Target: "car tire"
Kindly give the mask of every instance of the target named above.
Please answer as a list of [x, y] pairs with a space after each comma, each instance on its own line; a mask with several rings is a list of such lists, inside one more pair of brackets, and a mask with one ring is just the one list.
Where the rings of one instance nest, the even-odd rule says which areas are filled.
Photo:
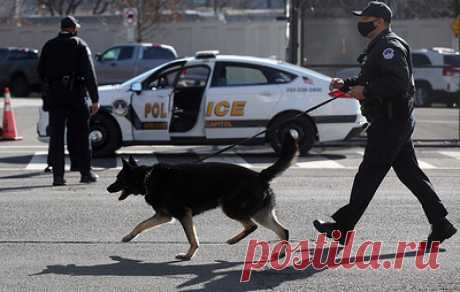
[[432, 91], [429, 85], [425, 84], [417, 84], [416, 86], [415, 99], [415, 105], [416, 107], [429, 106], [431, 105], [431, 97]]
[[91, 118], [90, 123], [90, 139], [92, 147], [92, 153], [93, 157], [106, 157], [113, 156], [117, 150], [121, 147], [121, 134], [119, 129], [115, 122], [112, 118], [104, 114], [97, 114]]
[[11, 79], [10, 84], [12, 94], [16, 97], [28, 97], [30, 93], [30, 89], [28, 80], [27, 79], [24, 75], [20, 74], [16, 75]]
[[299, 117], [289, 122], [289, 120], [294, 118], [298, 113], [293, 112], [284, 114], [275, 119], [269, 126], [267, 130], [267, 139], [276, 153], [280, 153], [283, 142], [285, 135], [288, 131], [293, 130], [297, 133], [298, 137], [296, 137], [298, 141], [299, 145], [299, 152], [301, 156], [307, 155], [309, 151], [315, 143], [316, 139], [316, 134], [317, 132], [315, 127], [308, 117], [304, 116]]

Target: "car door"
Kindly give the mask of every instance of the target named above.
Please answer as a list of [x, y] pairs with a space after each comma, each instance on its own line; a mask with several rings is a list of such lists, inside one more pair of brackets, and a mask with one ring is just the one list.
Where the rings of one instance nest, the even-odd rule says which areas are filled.
[[175, 137], [205, 137], [204, 129], [203, 108], [205, 104], [205, 98], [204, 96], [210, 73], [210, 68], [206, 65], [191, 65], [183, 68], [178, 77], [174, 90], [172, 106], [172, 113], [170, 129], [171, 135]]
[[281, 90], [273, 75], [274, 69], [264, 66], [239, 62], [216, 62], [212, 81], [210, 87], [207, 92], [207, 99], [205, 123], [207, 139], [221, 139], [244, 138], [252, 135], [264, 128], [268, 123], [272, 115], [272, 111], [281, 95]]
[[167, 66], [159, 72], [154, 74], [142, 82], [142, 92], [138, 93], [133, 93], [131, 104], [132, 104], [131, 118], [133, 126], [133, 136], [136, 141], [169, 141], [170, 137], [169, 132], [169, 124], [171, 117], [171, 104], [170, 100], [174, 86], [174, 83], [184, 63], [176, 63], [171, 66]]
[[99, 83], [102, 84], [111, 84], [120, 83], [128, 79], [133, 76], [134, 72], [134, 65], [133, 61], [134, 53], [134, 47], [130, 46], [120, 46], [109, 49], [102, 54], [96, 61], [96, 71]]

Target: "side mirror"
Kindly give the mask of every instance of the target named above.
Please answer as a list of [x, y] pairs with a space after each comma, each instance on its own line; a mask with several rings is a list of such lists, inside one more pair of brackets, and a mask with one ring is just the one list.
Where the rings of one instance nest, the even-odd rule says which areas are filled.
[[97, 61], [101, 61], [101, 55], [102, 57], [101, 53], [97, 53], [96, 52], [95, 57]]
[[139, 82], [135, 82], [130, 85], [130, 91], [135, 92], [138, 94], [140, 94], [142, 91], [142, 84]]

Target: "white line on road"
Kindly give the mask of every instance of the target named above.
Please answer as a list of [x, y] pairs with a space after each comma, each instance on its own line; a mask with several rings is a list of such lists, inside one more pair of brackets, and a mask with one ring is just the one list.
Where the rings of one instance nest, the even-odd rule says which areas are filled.
[[35, 152], [26, 168], [24, 169], [29, 170], [33, 170], [42, 169], [42, 170], [46, 168], [48, 164], [47, 163], [47, 152], [45, 151], [38, 151], [36, 152]]
[[431, 164], [421, 160], [418, 160], [419, 167], [423, 169], [436, 169], [439, 168]]
[[452, 158], [459, 160], [460, 160], [460, 152], [446, 151], [440, 151], [439, 153], [441, 154], [449, 157]]
[[332, 160], [318, 160], [316, 161], [297, 162], [296, 165], [300, 168], [320, 169], [341, 169], [346, 167]]

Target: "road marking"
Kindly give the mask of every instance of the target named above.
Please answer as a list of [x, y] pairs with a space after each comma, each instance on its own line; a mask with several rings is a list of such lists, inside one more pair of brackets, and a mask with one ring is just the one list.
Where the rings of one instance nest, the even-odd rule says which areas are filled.
[[332, 160], [318, 160], [316, 161], [297, 162], [296, 165], [300, 168], [305, 168], [324, 169], [341, 169], [346, 167]]
[[[210, 157], [203, 162], [220, 162], [224, 163], [235, 164], [248, 168], [252, 168], [256, 167], [249, 163], [239, 155], [233, 151], [229, 152], [232, 154], [228, 155]], [[194, 152], [198, 155], [200, 155], [200, 153], [198, 152]], [[204, 156], [203, 152], [202, 154], [201, 152], [202, 156]]]
[[460, 160], [460, 152], [446, 151], [439, 151], [440, 154], [459, 160]]
[[45, 169], [48, 165], [47, 160], [47, 151], [39, 151], [35, 152], [30, 161], [28, 165], [27, 165], [25, 169], [28, 170], [36, 170], [40, 169], [41, 170]]
[[420, 168], [425, 169], [436, 169], [439, 168], [431, 164], [421, 160], [418, 160], [418, 164]]
[[13, 145], [2, 145], [1, 144], [0, 149], [13, 149], [30, 148], [48, 148], [48, 145]]

